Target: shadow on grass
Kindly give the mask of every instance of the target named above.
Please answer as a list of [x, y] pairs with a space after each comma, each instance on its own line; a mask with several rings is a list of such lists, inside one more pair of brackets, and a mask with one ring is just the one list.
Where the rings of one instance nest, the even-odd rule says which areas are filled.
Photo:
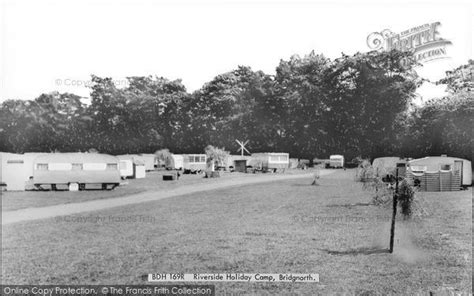
[[372, 203], [357, 203], [353, 204], [330, 204], [325, 206], [328, 207], [350, 207], [348, 208], [359, 206], [370, 206], [375, 205]]
[[389, 253], [389, 249], [375, 248], [359, 248], [357, 249], [353, 249], [342, 251], [336, 251], [324, 249], [319, 249], [322, 251], [326, 252], [331, 255], [354, 255], [352, 256], [359, 255], [363, 255], [382, 254]]
[[297, 183], [291, 184], [291, 186], [298, 187], [315, 187], [315, 188], [322, 185], [318, 184], [319, 185], [312, 185], [312, 184], [308, 182], [309, 183]]

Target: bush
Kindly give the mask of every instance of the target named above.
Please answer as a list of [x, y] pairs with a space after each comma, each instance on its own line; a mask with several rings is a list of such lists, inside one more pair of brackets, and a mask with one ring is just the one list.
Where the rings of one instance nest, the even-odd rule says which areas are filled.
[[205, 149], [205, 153], [207, 156], [207, 160], [213, 171], [215, 166], [226, 166], [227, 159], [230, 157], [230, 152], [226, 151], [224, 148], [220, 148], [212, 146], [213, 145], [208, 145]]
[[158, 158], [160, 165], [161, 166], [169, 166], [172, 161], [173, 161], [172, 154], [168, 149], [160, 149], [162, 150], [158, 150], [154, 153], [157, 158]]
[[401, 208], [401, 212], [405, 219], [409, 218], [412, 216], [414, 203], [415, 191], [412, 186], [408, 183], [406, 179], [404, 179], [399, 183], [398, 198], [399, 204]]
[[361, 160], [358, 166], [356, 173], [356, 181], [361, 182], [369, 182], [373, 181], [376, 176], [375, 171], [370, 163], [370, 161], [366, 159], [362, 160]]
[[364, 183], [362, 184], [363, 190], [371, 191], [373, 192], [372, 199], [373, 204], [378, 205], [386, 205], [392, 200], [393, 192], [385, 182], [383, 182], [381, 177], [377, 176], [377, 172], [370, 163], [370, 161], [366, 159], [356, 158], [355, 162], [359, 163], [356, 173], [356, 181]]
[[[365, 159], [360, 161], [356, 174], [356, 181], [362, 182], [363, 190], [373, 191], [374, 193], [372, 200], [375, 205], [384, 205], [392, 201], [393, 192], [394, 188], [382, 180], [381, 176], [377, 176], [377, 172], [367, 159]], [[414, 201], [415, 191], [405, 178], [399, 181], [398, 194], [398, 201], [401, 208], [401, 212], [405, 219], [410, 218], [412, 215], [416, 204]]]

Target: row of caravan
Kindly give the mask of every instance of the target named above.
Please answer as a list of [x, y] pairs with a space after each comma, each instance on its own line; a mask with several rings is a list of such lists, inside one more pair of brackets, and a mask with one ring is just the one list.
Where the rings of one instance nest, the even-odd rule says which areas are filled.
[[[17, 191], [32, 189], [46, 189], [50, 190], [63, 189], [77, 190], [90, 189], [112, 189], [120, 184], [121, 179], [132, 178], [146, 178], [146, 171], [151, 171], [159, 167], [165, 167], [169, 169], [183, 169], [195, 171], [208, 169], [207, 155], [203, 154], [191, 154], [179, 155], [173, 154], [164, 164], [153, 154], [125, 155], [114, 156], [96, 153], [28, 153], [22, 154], [0, 153], [0, 186], [2, 190]], [[221, 164], [225, 167], [243, 165], [243, 170], [248, 165], [259, 166], [269, 168], [287, 168], [289, 164], [289, 153], [258, 153], [251, 156], [230, 156], [225, 164]]]
[[156, 163], [155, 155], [151, 154], [129, 155], [125, 155], [113, 156], [105, 154], [93, 153], [28, 153], [22, 154], [4, 153], [0, 153], [0, 186], [9, 191], [15, 191], [29, 189], [63, 189], [71, 184], [75, 184], [79, 189], [94, 188], [110, 189], [119, 185], [121, 179], [132, 178], [140, 179], [146, 177], [146, 172], [155, 169]]
[[[288, 153], [273, 153], [268, 152], [264, 153], [254, 153], [250, 156], [230, 155], [221, 163], [216, 163], [217, 167], [223, 167], [227, 169], [231, 167], [239, 171], [241, 167], [244, 170], [247, 166], [263, 169], [282, 169], [289, 168], [290, 160]], [[169, 159], [165, 165], [168, 168], [180, 170], [180, 169], [197, 170], [204, 170], [208, 169], [207, 155], [203, 154], [188, 154], [182, 155], [172, 154], [171, 159]]]
[[31, 189], [66, 189], [72, 184], [78, 187], [78, 189], [96, 188], [103, 189], [111, 189], [119, 185], [121, 179], [130, 178], [145, 178], [147, 169], [147, 158], [143, 156], [133, 156], [129, 155], [113, 156], [105, 154], [91, 153], [28, 153], [22, 154], [0, 153], [0, 186], [7, 190], [12, 191]]

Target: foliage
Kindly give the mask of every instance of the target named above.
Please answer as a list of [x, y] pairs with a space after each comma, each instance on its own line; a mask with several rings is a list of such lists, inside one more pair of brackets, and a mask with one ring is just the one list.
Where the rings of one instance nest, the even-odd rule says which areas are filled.
[[372, 180], [376, 177], [374, 168], [372, 166], [369, 159], [362, 159], [359, 164], [356, 171], [356, 178], [355, 176], [356, 181], [361, 182], [369, 182]]
[[[356, 180], [363, 183], [362, 187], [365, 190], [373, 192], [372, 201], [375, 205], [385, 205], [392, 201], [392, 197], [394, 193], [395, 185], [384, 182], [382, 176], [378, 176], [368, 160], [362, 160], [356, 172]], [[411, 218], [415, 205], [414, 201], [415, 191], [405, 178], [404, 178], [399, 181], [398, 194], [398, 201], [404, 218]]]
[[403, 154], [409, 155], [413, 157], [419, 157], [429, 155], [436, 155], [447, 154], [472, 160], [472, 147], [474, 147], [474, 97], [472, 93], [462, 91], [447, 97], [427, 102], [424, 106], [416, 108], [411, 115], [411, 120], [407, 126], [407, 133], [404, 139], [406, 148]]
[[165, 147], [176, 153], [195, 153], [210, 142], [219, 147], [236, 147], [235, 139], [248, 139], [253, 152], [287, 152], [295, 158], [313, 159], [315, 155], [325, 158], [334, 153], [343, 154], [347, 160], [359, 156], [365, 158], [392, 155], [417, 157], [428, 155], [447, 154], [471, 159], [474, 145], [474, 101], [470, 80], [466, 80], [465, 73], [472, 73], [473, 61], [454, 70], [438, 83], [446, 84], [451, 93], [445, 98], [437, 99], [418, 107], [410, 105], [420, 79], [413, 70], [412, 65], [399, 63], [409, 57], [408, 52], [373, 52], [342, 56], [334, 60], [313, 52], [302, 57], [295, 55], [286, 60], [281, 60], [274, 76], [243, 66], [217, 76], [193, 93], [188, 93], [180, 80], [170, 80], [158, 76], [128, 77], [128, 87], [118, 88], [112, 79], [92, 76], [90, 104], [85, 104], [83, 98], [72, 94], [56, 92], [42, 95], [32, 101], [5, 100], [0, 107], [0, 151], [10, 152], [87, 151], [93, 147], [103, 153], [117, 154], [132, 153], [149, 153]]
[[391, 202], [392, 192], [385, 182], [383, 182], [381, 176], [376, 176], [376, 171], [371, 164], [369, 160], [358, 157], [354, 160], [360, 163], [356, 171], [355, 181], [362, 182], [362, 187], [364, 190], [372, 192], [372, 202], [376, 205], [382, 205], [387, 204], [390, 200]]
[[412, 215], [413, 211], [413, 207], [415, 195], [415, 192], [413, 188], [408, 182], [405, 178], [399, 184], [398, 193], [398, 197], [397, 197], [399, 204], [401, 208], [401, 212], [405, 219], [410, 218]]
[[462, 65], [455, 69], [451, 71], [446, 71], [446, 77], [439, 80], [435, 84], [443, 84], [447, 86], [448, 91], [455, 93], [462, 91], [472, 92], [474, 89], [474, 77], [473, 79], [474, 71], [474, 60], [469, 60], [468, 64]]
[[212, 164], [212, 168], [214, 169], [214, 165], [220, 166], [224, 166], [227, 160], [230, 155], [230, 153], [223, 148], [213, 147], [215, 146], [209, 145], [205, 148], [205, 154], [207, 155], [207, 159], [210, 164]]
[[172, 153], [168, 150], [170, 149], [162, 149], [155, 151], [155, 155], [161, 163], [161, 164], [168, 165], [172, 160]]

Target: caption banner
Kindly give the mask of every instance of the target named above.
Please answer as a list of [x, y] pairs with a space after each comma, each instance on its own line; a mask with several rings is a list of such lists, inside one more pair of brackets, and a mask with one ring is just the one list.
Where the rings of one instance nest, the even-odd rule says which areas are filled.
[[215, 273], [211, 274], [203, 273], [186, 274], [180, 273], [156, 273], [148, 275], [148, 281], [151, 282], [225, 282], [288, 282], [315, 283], [319, 282], [319, 274], [307, 273], [309, 274], [284, 273], [286, 274], [242, 273]]
[[120, 295], [127, 296], [156, 295], [162, 296], [173, 295], [202, 295], [215, 296], [215, 285], [171, 285], [133, 285], [129, 286], [125, 285], [47, 285], [1, 285], [1, 295], [18, 296], [31, 295], [42, 296], [91, 295], [99, 295], [103, 296]]

